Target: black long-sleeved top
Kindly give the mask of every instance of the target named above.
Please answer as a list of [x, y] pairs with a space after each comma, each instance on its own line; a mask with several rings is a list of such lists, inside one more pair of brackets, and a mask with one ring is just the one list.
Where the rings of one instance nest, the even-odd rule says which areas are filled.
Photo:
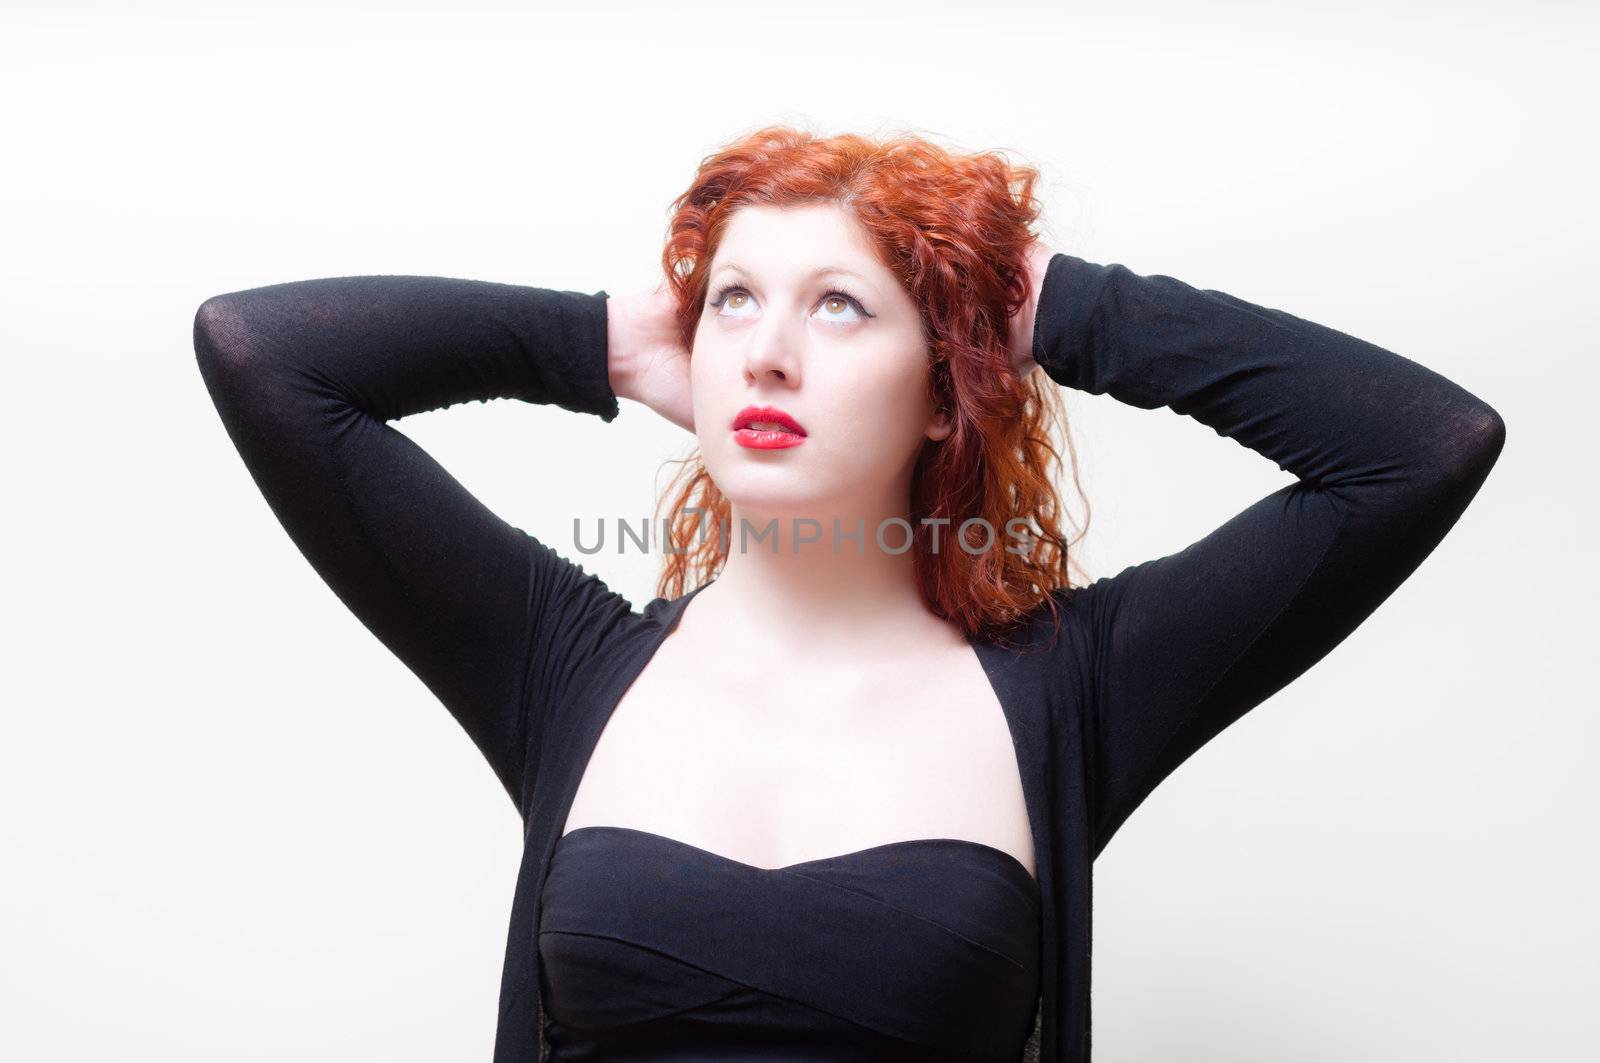
[[[984, 638], [971, 642], [1009, 720], [1030, 817], [1042, 903], [1041, 996], [1028, 1058], [1078, 1063], [1090, 1057], [1091, 863], [1122, 823], [1161, 781], [1213, 736], [1317, 662], [1364, 620], [1429, 554], [1475, 495], [1504, 445], [1504, 424], [1493, 407], [1419, 363], [1316, 323], [1173, 279], [1056, 254], [1039, 293], [1033, 355], [1054, 382], [1147, 409], [1170, 407], [1257, 452], [1297, 477], [1189, 546], [1078, 588], [1057, 590], [1058, 630], [1043, 607], [1004, 647]], [[605, 295], [439, 277], [364, 275], [280, 284], [208, 298], [196, 315], [194, 341], [205, 384], [247, 468], [297, 546], [349, 608], [435, 693], [480, 749], [525, 820], [525, 850], [511, 912], [495, 1051], [496, 1063], [530, 1060], [544, 1047], [538, 956], [541, 887], [579, 780], [607, 717], [696, 592], [635, 607], [594, 575], [493, 514], [389, 421], [464, 401], [511, 397], [614, 420], [620, 409], [608, 381]]]

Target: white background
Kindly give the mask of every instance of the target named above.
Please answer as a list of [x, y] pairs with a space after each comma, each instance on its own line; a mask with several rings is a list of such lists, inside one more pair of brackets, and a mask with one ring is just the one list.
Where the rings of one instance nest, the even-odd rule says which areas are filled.
[[[1589, 1060], [1600, 1056], [1594, 726], [1596, 278], [1596, 9], [1582, 3], [900, 3], [894, 4], [84, 3], [8, 1], [0, 11], [5, 157], [0, 173], [5, 486], [3, 715], [0, 722], [0, 1056], [7, 1060], [488, 1060], [520, 833], [515, 809], [456, 723], [323, 586], [269, 512], [224, 433], [193, 361], [191, 319], [207, 296], [285, 280], [362, 273], [425, 273], [616, 293], [654, 283], [669, 203], [717, 145], [768, 122], [871, 133], [916, 130], [962, 150], [1003, 149], [1044, 169], [1048, 235], [1064, 251], [1221, 290], [1344, 330], [1433, 367], [1493, 404], [1508, 423], [1507, 449], [1475, 503], [1422, 569], [1327, 659], [1182, 766], [1132, 818], [1096, 865], [1094, 1049], [1097, 1061]], [[406, 418], [404, 429], [502, 514], [572, 557], [573, 517], [645, 516], [690, 436], [631, 402], [613, 425], [558, 409], [500, 401]], [[1093, 515], [1085, 562], [1096, 576], [1181, 547], [1285, 481], [1281, 470], [1192, 420], [1076, 393], [1068, 396]], [[640, 605], [654, 596], [655, 556], [580, 558]]]

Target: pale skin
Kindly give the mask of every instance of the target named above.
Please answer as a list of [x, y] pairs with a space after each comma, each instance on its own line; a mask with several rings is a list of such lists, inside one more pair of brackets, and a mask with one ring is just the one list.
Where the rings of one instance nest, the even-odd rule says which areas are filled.
[[[887, 517], [910, 518], [910, 478], [918, 450], [950, 432], [929, 390], [927, 352], [916, 304], [876, 256], [858, 222], [837, 205], [743, 207], [733, 216], [710, 267], [710, 286], [689, 353], [678, 341], [666, 288], [608, 299], [609, 367], [612, 390], [696, 434], [706, 467], [732, 507], [733, 529], [777, 522], [778, 543], [733, 544], [723, 571], [695, 600], [616, 707], [587, 765], [563, 830], [612, 824], [659, 833], [758, 868], [774, 868], [902, 840], [953, 837], [993, 846], [1034, 872], [1034, 854], [1015, 752], [1003, 711], [971, 645], [955, 626], [930, 612], [916, 590], [911, 554], [878, 550], [873, 529]], [[783, 450], [750, 450], [733, 440], [732, 419], [747, 405], [773, 405], [787, 412], [807, 431], [804, 444]], [[1013, 368], [1030, 372], [1034, 306], [1052, 250], [1036, 243], [1029, 253], [1030, 296], [1011, 324]], [[832, 543], [833, 518], [848, 532], [865, 520], [865, 549]], [[798, 543], [792, 534], [796, 517], [814, 518], [824, 532], [817, 543]], [[822, 266], [846, 272], [812, 276]]]

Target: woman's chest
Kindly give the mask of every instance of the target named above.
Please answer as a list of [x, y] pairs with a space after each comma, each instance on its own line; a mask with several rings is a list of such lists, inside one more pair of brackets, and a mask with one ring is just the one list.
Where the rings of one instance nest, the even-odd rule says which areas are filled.
[[1033, 844], [1010, 726], [977, 656], [968, 645], [894, 657], [893, 663], [857, 660], [838, 667], [807, 664], [730, 667], [724, 659], [711, 668], [692, 644], [668, 642], [612, 710], [580, 778], [562, 833], [593, 825], [627, 826], [680, 840], [754, 867], [775, 868], [917, 837], [969, 839], [1000, 849], [1034, 872]]

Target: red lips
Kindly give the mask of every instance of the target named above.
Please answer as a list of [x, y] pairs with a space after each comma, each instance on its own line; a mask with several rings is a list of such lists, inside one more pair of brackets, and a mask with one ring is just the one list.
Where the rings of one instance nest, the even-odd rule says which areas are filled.
[[779, 425], [779, 430], [803, 437], [806, 433], [802, 426], [783, 410], [770, 406], [748, 406], [739, 412], [732, 424], [733, 431], [747, 428], [754, 423], [769, 423]]
[[732, 438], [740, 446], [751, 450], [774, 451], [801, 446], [806, 440], [806, 432], [796, 421], [783, 411], [771, 406], [748, 406], [734, 418]]

